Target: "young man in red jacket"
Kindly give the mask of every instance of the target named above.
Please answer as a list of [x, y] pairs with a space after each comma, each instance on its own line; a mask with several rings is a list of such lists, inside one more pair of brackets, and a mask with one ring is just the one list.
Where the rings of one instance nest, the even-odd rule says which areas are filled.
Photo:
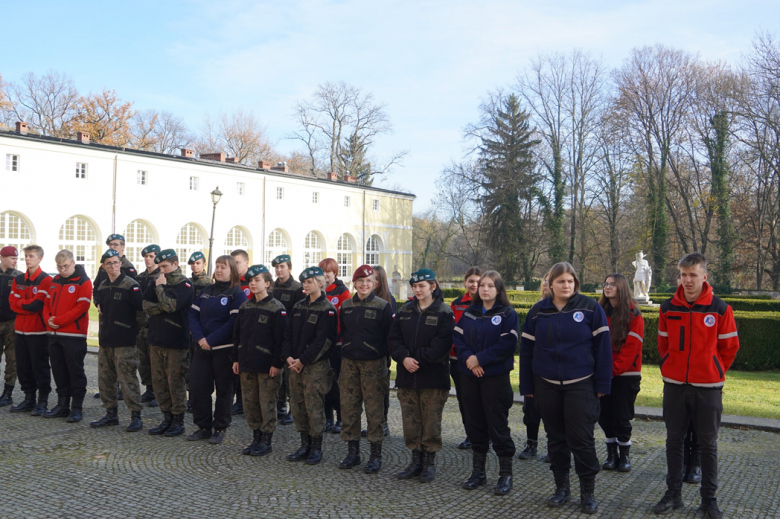
[[699, 510], [712, 519], [722, 518], [715, 496], [717, 488], [717, 439], [722, 413], [722, 389], [725, 382], [725, 374], [732, 364], [739, 348], [738, 334], [731, 307], [713, 295], [712, 287], [707, 283], [707, 260], [701, 253], [695, 252], [684, 256], [678, 264], [682, 282], [673, 298], [661, 305], [659, 316], [658, 347], [661, 359], [661, 371], [664, 383], [663, 413], [667, 431], [667, 492], [654, 509], [656, 514], [666, 514], [685, 505], [681, 494], [683, 471], [683, 443], [690, 423], [694, 427], [700, 443], [702, 472], [701, 503]]
[[[9, 299], [11, 308], [16, 314], [15, 320], [17, 373], [21, 387], [26, 397], [21, 403], [11, 408], [11, 412], [31, 412], [31, 416], [41, 416], [47, 410], [49, 394], [51, 390], [51, 375], [49, 363], [49, 353], [46, 326], [42, 313], [47, 292], [52, 279], [39, 266], [45, 252], [39, 245], [31, 245], [23, 248], [27, 271], [14, 279]], [[36, 388], [38, 392], [38, 401], [36, 405]]]
[[67, 417], [67, 422], [72, 423], [80, 422], [82, 418], [82, 404], [86, 394], [87, 380], [84, 370], [84, 361], [87, 351], [87, 335], [92, 292], [92, 283], [82, 266], [76, 264], [73, 253], [65, 248], [57, 253], [55, 260], [59, 274], [51, 281], [45, 301], [43, 315], [49, 331], [49, 349], [52, 371], [56, 383], [58, 398], [58, 404], [48, 412], [44, 414], [45, 418]]

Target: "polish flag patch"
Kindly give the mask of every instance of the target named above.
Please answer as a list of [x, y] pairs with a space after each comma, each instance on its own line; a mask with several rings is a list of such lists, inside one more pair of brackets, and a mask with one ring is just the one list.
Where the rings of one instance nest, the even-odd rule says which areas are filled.
[[190, 283], [186, 282], [185, 281], [185, 284], [189, 289], [192, 285]]
[[134, 286], [133, 289], [135, 291], [139, 291], [139, 287], [138, 286]]
[[281, 311], [281, 315], [285, 316], [287, 315], [286, 311]]
[[334, 311], [329, 311], [329, 315], [335, 315]]

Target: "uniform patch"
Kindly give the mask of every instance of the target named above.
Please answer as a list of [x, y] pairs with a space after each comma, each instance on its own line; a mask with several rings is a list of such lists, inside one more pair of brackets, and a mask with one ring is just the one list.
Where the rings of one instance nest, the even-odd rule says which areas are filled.
[[573, 314], [573, 318], [575, 322], [582, 322], [584, 319], [584, 313], [579, 311], [578, 311]]
[[32, 289], [33, 294], [37, 294], [38, 290], [38, 287], [36, 286], [35, 285]]
[[244, 291], [245, 295], [248, 297], [250, 294], [251, 293], [249, 288], [245, 288]]
[[140, 289], [140, 287], [136, 286], [134, 286], [133, 289], [135, 291], [139, 291]]
[[502, 317], [499, 315], [495, 315], [497, 316], [493, 316], [491, 319], [492, 324], [497, 325], [499, 325], [502, 321]]
[[331, 303], [335, 305], [338, 304], [339, 298], [334, 296], [335, 297], [331, 298]]
[[312, 314], [308, 317], [307, 322], [312, 324], [316, 324], [318, 319], [318, 315], [316, 314]]
[[281, 311], [281, 315], [285, 316], [287, 315], [286, 311]]
[[113, 299], [116, 300], [120, 300], [122, 299], [122, 295], [121, 292], [115, 292], [113, 296]]
[[704, 322], [705, 326], [710, 327], [714, 326], [716, 322], [716, 320], [714, 316], [710, 314], [709, 314], [704, 317]]
[[260, 315], [258, 321], [259, 323], [263, 324], [267, 324], [268, 322], [268, 316], [266, 315]]
[[365, 311], [365, 317], [368, 319], [376, 319], [377, 315], [377, 314], [376, 310], [372, 310], [370, 309]]
[[76, 287], [75, 286], [72, 286], [68, 287], [68, 292], [72, 294], [73, 293], [76, 291]]
[[185, 282], [185, 285], [189, 288], [193, 287], [192, 286], [189, 282]]
[[284, 293], [282, 294], [281, 295], [281, 301], [289, 301], [291, 296], [290, 295], [289, 293]]
[[431, 325], [436, 326], [438, 323], [438, 316], [427, 316], [425, 321], [425, 325]]
[[228, 298], [226, 297], [222, 297], [220, 301], [221, 305], [226, 306], [228, 302]]

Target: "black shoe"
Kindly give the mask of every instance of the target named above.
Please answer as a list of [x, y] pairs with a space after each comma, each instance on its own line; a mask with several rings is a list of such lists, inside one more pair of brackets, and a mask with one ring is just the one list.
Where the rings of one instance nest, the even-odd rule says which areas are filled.
[[295, 462], [300, 461], [307, 459], [311, 451], [312, 437], [306, 433], [300, 433], [301, 445], [296, 451], [292, 453], [287, 456], [287, 460]]
[[593, 514], [598, 511], [598, 506], [594, 496], [595, 486], [595, 475], [591, 476], [579, 476], [581, 493], [580, 498], [580, 507], [582, 513]]
[[226, 433], [224, 429], [215, 429], [213, 434], [209, 440], [209, 443], [214, 444], [220, 444], [224, 441], [226, 434]]
[[420, 481], [423, 483], [427, 483], [432, 482], [435, 477], [435, 460], [436, 452], [428, 452], [424, 452], [422, 470], [420, 474]]
[[546, 454], [544, 460], [543, 458], [543, 462], [547, 463], [551, 463], [549, 452], [549, 450]]
[[57, 405], [50, 410], [45, 412], [43, 415], [44, 418], [57, 418], [68, 417], [70, 413], [70, 397], [58, 397], [58, 401]]
[[66, 420], [67, 423], [77, 423], [81, 421], [83, 417], [82, 411], [82, 407], [71, 407], [70, 412]]
[[212, 437], [212, 429], [200, 429], [191, 434], [186, 437], [186, 441], [194, 441], [207, 440]]
[[33, 410], [36, 406], [35, 401], [35, 393], [26, 393], [24, 400], [17, 405], [10, 408], [10, 413], [23, 412], [28, 412]]
[[534, 440], [528, 439], [525, 447], [519, 454], [518, 452], [517, 458], [521, 460], [526, 460], [537, 457], [538, 447], [538, 441]]
[[146, 405], [149, 407], [159, 407], [159, 404], [156, 398], [154, 398]]
[[679, 509], [684, 507], [684, 502], [680, 491], [667, 490], [663, 498], [654, 506], [653, 510], [654, 514], [663, 515], [670, 514], [672, 510]]
[[131, 411], [131, 420], [126, 428], [126, 432], [137, 432], [143, 429], [143, 423], [141, 419], [141, 411]]
[[367, 429], [363, 429], [362, 431], [361, 429], [361, 437], [363, 438], [367, 438], [367, 435], [368, 433]]
[[285, 414], [285, 416], [278, 422], [282, 425], [288, 425], [293, 424], [294, 421], [291, 413], [289, 412]]
[[242, 450], [242, 454], [247, 455], [251, 454], [252, 450], [256, 449], [259, 444], [262, 440], [263, 432], [259, 429], [255, 429], [253, 432], [253, 439], [251, 444], [250, 444]]
[[273, 432], [271, 433], [262, 433], [262, 441], [250, 452], [251, 456], [263, 456], [268, 454], [272, 452], [272, 444]]
[[698, 509], [699, 511], [704, 512], [704, 517], [711, 519], [720, 519], [723, 517], [723, 513], [720, 510], [717, 504], [717, 500], [714, 496], [713, 498], [703, 498], [701, 504]]
[[422, 461], [423, 455], [422, 451], [416, 449], [412, 451], [412, 459], [410, 465], [408, 466], [402, 471], [396, 475], [397, 479], [410, 479], [414, 477], [419, 476], [422, 471]]
[[336, 420], [331, 429], [331, 433], [335, 434], [339, 434], [342, 430], [342, 424], [341, 420]]
[[339, 469], [351, 469], [351, 468], [361, 464], [360, 451], [359, 441], [348, 441], [348, 454], [344, 459], [339, 465]]
[[495, 487], [494, 488], [494, 495], [507, 495], [511, 491], [513, 480], [512, 470], [513, 456], [507, 457], [499, 457], [499, 478]]
[[172, 415], [172, 419], [170, 427], [162, 434], [166, 437], [173, 437], [181, 435], [185, 432], [185, 428], [183, 423], [184, 413]]
[[308, 465], [315, 465], [320, 463], [322, 459], [323, 455], [322, 450], [322, 444], [323, 436], [319, 436], [317, 437], [312, 437], [312, 440], [310, 453], [305, 462]]
[[467, 436], [465, 439], [458, 444], [458, 449], [464, 450], [468, 450], [472, 448], [472, 444], [469, 438]]
[[547, 504], [550, 507], [554, 507], [556, 508], [561, 507], [570, 500], [571, 495], [570, 488], [569, 474], [567, 472], [562, 474], [554, 474], [556, 486], [556, 489], [553, 495], [548, 499]]
[[690, 457], [689, 465], [687, 467], [685, 472], [683, 481], [686, 483], [695, 484], [700, 484], [702, 479], [701, 466], [700, 456], [698, 452], [693, 452]]
[[0, 407], [4, 407], [13, 404], [12, 395], [14, 389], [14, 385], [10, 384], [5, 384], [3, 393], [0, 397]]
[[193, 411], [192, 410], [192, 404], [191, 400], [188, 399], [187, 401], [187, 405], [185, 413], [190, 413], [190, 415]]
[[602, 467], [603, 470], [615, 470], [617, 466], [618, 462], [618, 445], [616, 442], [606, 443], [607, 451], [607, 458]]
[[231, 415], [244, 415], [243, 404], [242, 402], [237, 402], [235, 403], [234, 403], [231, 409]]
[[374, 442], [369, 444], [371, 447], [370, 456], [366, 466], [363, 471], [366, 473], [378, 473], [381, 468], [382, 460], [381, 454], [382, 452], [382, 442]]
[[44, 394], [39, 393], [38, 400], [36, 405], [31, 412], [31, 416], [41, 416], [47, 411], [48, 401], [48, 393]]
[[100, 394], [101, 393], [97, 392], [93, 395], [93, 398], [98, 399], [100, 398]]
[[108, 408], [104, 416], [98, 420], [90, 422], [90, 427], [95, 428], [99, 428], [109, 426], [115, 426], [119, 425], [119, 422], [117, 414], [117, 408]]
[[277, 402], [277, 420], [281, 420], [287, 414], [287, 410], [286, 405], [284, 402]]
[[468, 490], [476, 490], [480, 485], [485, 485], [487, 480], [485, 471], [486, 461], [486, 454], [472, 451], [472, 472], [466, 481], [462, 484], [461, 488]]
[[123, 393], [122, 392], [120, 387], [117, 387], [117, 400], [120, 401], [124, 401]]
[[148, 433], [151, 435], [162, 435], [171, 427], [172, 421], [172, 414], [169, 412], [163, 412], [163, 421], [156, 427], [149, 429]]
[[148, 403], [156, 399], [155, 398], [155, 397], [153, 389], [151, 385], [147, 385], [149, 386], [146, 386], [146, 390], [141, 396], [141, 403]]
[[390, 436], [390, 430], [387, 422], [386, 420], [383, 426], [383, 433], [384, 437], [386, 437]]
[[332, 430], [334, 423], [332, 418], [326, 418], [326, 424], [325, 422], [324, 432], [329, 432]]
[[617, 469], [620, 472], [629, 472], [631, 469], [630, 458], [629, 453], [630, 449], [630, 445], [625, 446], [619, 445], [619, 451], [620, 451], [618, 464]]

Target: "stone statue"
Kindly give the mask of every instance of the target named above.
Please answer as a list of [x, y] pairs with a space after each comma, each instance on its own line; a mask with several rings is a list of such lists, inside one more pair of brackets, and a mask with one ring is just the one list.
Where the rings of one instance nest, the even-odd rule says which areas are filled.
[[652, 281], [652, 270], [647, 260], [643, 259], [647, 256], [640, 250], [636, 255], [636, 261], [632, 262], [632, 266], [636, 267], [636, 271], [633, 282], [634, 282], [634, 299], [638, 302], [650, 302], [649, 292]]

